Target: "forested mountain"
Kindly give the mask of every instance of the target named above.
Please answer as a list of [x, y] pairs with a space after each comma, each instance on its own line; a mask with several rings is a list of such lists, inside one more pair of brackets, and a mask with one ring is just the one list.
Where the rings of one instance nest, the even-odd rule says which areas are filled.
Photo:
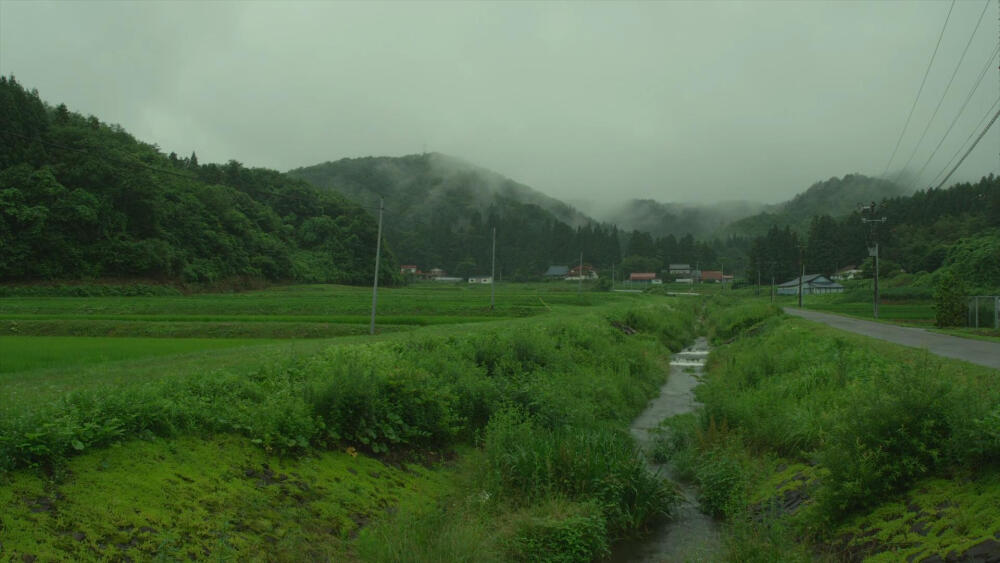
[[[212, 282], [238, 277], [284, 280], [366, 283], [371, 280], [377, 227], [369, 214], [340, 196], [271, 170], [245, 167], [239, 163], [199, 165], [195, 153], [186, 158], [163, 154], [156, 146], [139, 142], [121, 128], [70, 111], [63, 105], [48, 107], [34, 90], [29, 92], [12, 78], [0, 77], [0, 281], [100, 278], [151, 278], [165, 281]], [[387, 253], [383, 274], [387, 283], [399, 279], [393, 255]]]
[[759, 213], [733, 222], [724, 231], [729, 234], [759, 236], [766, 234], [773, 225], [788, 225], [802, 234], [807, 230], [813, 217], [826, 214], [835, 217], [846, 215], [857, 209], [859, 204], [869, 205], [872, 200], [878, 202], [886, 198], [903, 196], [907, 193], [904, 188], [892, 182], [859, 174], [849, 174], [841, 178], [834, 177], [814, 184], [805, 191], [794, 196], [791, 200], [771, 206]]
[[340, 193], [371, 208], [377, 208], [379, 195], [385, 198], [385, 224], [386, 238], [402, 262], [416, 265], [425, 271], [437, 267], [459, 276], [490, 272], [491, 229], [495, 227], [497, 234], [497, 267], [505, 279], [529, 279], [540, 276], [551, 264], [574, 264], [583, 252], [585, 262], [603, 269], [620, 260], [619, 232], [615, 226], [598, 224], [569, 206], [495, 173], [445, 155], [430, 153], [400, 157], [371, 157], [339, 160], [290, 171], [289, 176], [307, 181], [316, 186]]
[[[881, 257], [880, 271], [933, 272], [943, 266], [953, 270], [971, 287], [1000, 288], [1000, 178], [990, 175], [973, 184], [967, 183], [956, 184], [946, 189], [919, 191], [911, 195], [889, 198], [878, 202], [876, 218], [886, 217], [886, 223], [876, 225]], [[827, 214], [815, 214], [801, 236], [788, 226], [771, 225], [765, 235], [754, 238], [749, 254], [747, 273], [752, 277], [759, 270], [766, 278], [773, 269], [778, 280], [785, 280], [796, 275], [800, 249], [808, 272], [828, 274], [845, 265], [860, 265], [867, 260], [867, 248], [873, 241], [873, 230], [862, 222], [862, 216], [855, 210], [837, 218]]]

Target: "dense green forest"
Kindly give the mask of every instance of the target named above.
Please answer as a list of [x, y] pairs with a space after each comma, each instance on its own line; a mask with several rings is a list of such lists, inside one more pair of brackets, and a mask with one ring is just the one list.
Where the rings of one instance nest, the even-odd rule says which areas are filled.
[[[441, 154], [345, 159], [283, 173], [239, 164], [200, 164], [195, 154], [182, 158], [135, 139], [123, 129], [46, 103], [11, 77], [0, 77], [0, 282], [120, 278], [210, 284], [236, 279], [284, 280], [310, 282], [366, 283], [370, 280], [377, 227], [374, 218], [379, 195], [385, 196], [385, 257], [382, 273], [384, 283], [401, 282], [396, 258], [426, 270], [439, 267], [458, 277], [490, 272], [491, 230], [497, 228], [497, 268], [503, 280], [538, 279], [550, 264], [571, 265], [580, 259], [606, 273], [613, 264], [622, 273], [665, 270], [670, 263], [687, 263], [703, 269], [724, 269], [746, 278], [784, 281], [797, 275], [801, 258], [808, 272], [829, 274], [851, 264], [871, 270], [866, 253], [873, 236], [856, 209], [858, 202], [879, 201], [878, 215], [887, 219], [879, 228], [882, 274], [932, 272], [946, 267], [974, 289], [1000, 286], [1000, 179], [991, 175], [979, 181], [902, 195], [898, 185], [856, 174], [820, 182], [772, 210], [738, 220], [721, 230], [697, 223], [697, 217], [718, 217], [646, 201], [646, 228], [626, 233], [611, 224], [597, 222], [563, 203], [495, 173]], [[633, 218], [642, 210], [638, 202], [630, 207]], [[730, 234], [709, 239], [708, 231]]]
[[889, 198], [904, 197], [907, 192], [903, 187], [887, 180], [869, 177], [861, 174], [848, 174], [840, 178], [836, 177], [815, 183], [789, 200], [770, 207], [759, 213], [736, 220], [726, 226], [723, 232], [735, 235], [764, 236], [775, 225], [782, 226], [789, 225], [794, 230], [803, 233], [810, 228], [813, 218], [824, 214], [836, 217], [847, 215], [854, 211], [860, 203], [867, 204]]
[[997, 288], [1000, 284], [1000, 178], [990, 175], [975, 183], [958, 183], [946, 189], [919, 191], [911, 195], [883, 199], [877, 203], [877, 218], [886, 217], [886, 223], [877, 225], [877, 232], [862, 222], [862, 215], [857, 211], [834, 218], [827, 214], [814, 215], [803, 234], [786, 225], [782, 228], [772, 224], [767, 234], [753, 238], [747, 262], [747, 276], [756, 275], [758, 268], [766, 278], [773, 271], [777, 279], [786, 280], [796, 275], [800, 253], [808, 272], [829, 274], [848, 265], [871, 267], [866, 248], [877, 238], [880, 248], [880, 270], [881, 274], [934, 272], [944, 267], [960, 276], [965, 284], [973, 288]]
[[[69, 111], [64, 104], [52, 108], [12, 78], [0, 77], [0, 281], [14, 281], [119, 278], [143, 278], [169, 282], [216, 283], [235, 278], [316, 282], [360, 283], [371, 281], [377, 227], [370, 214], [336, 194], [268, 169], [248, 168], [233, 160], [224, 165], [199, 163], [195, 154], [185, 158], [164, 154], [155, 146], [138, 141], [120, 127]], [[398, 281], [398, 267], [391, 252], [386, 252], [383, 273], [386, 282]]]
[[615, 226], [597, 223], [564, 204], [499, 175], [444, 155], [430, 153], [396, 158], [380, 157], [345, 159], [290, 171], [289, 176], [306, 180], [317, 186], [341, 193], [368, 206], [377, 207], [380, 194], [385, 198], [385, 222], [386, 236], [402, 262], [417, 265], [420, 269], [442, 268], [458, 277], [490, 272], [492, 228], [496, 228], [497, 268], [503, 279], [522, 280], [539, 278], [550, 265], [575, 265], [582, 253], [586, 263], [603, 270], [621, 260], [622, 237]]

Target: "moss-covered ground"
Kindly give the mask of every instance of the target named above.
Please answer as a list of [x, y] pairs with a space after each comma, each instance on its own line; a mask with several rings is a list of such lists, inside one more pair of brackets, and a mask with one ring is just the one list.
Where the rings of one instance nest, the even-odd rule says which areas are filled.
[[103, 560], [221, 560], [238, 561], [271, 560], [333, 560], [352, 556], [351, 541], [366, 523], [392, 512], [398, 505], [418, 499], [431, 503], [447, 488], [450, 470], [439, 463], [433, 470], [417, 463], [389, 464], [351, 450], [319, 453], [295, 459], [273, 456], [244, 438], [228, 436], [136, 440], [73, 458], [53, 476], [24, 472], [6, 475], [0, 487], [0, 557], [6, 560], [28, 561]]

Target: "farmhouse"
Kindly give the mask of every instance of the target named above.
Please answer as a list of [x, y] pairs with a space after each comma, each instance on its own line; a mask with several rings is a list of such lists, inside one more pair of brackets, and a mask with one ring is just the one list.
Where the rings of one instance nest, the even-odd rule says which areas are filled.
[[468, 278], [468, 283], [473, 284], [490, 284], [494, 281], [492, 276], [474, 276]]
[[733, 279], [733, 275], [724, 275], [722, 271], [706, 270], [702, 270], [700, 273], [702, 282], [721, 283], [731, 283]]
[[591, 265], [583, 264], [583, 274], [581, 277], [581, 269], [579, 265], [572, 268], [565, 277], [566, 280], [593, 280], [598, 278], [598, 275], [595, 269]]
[[630, 284], [639, 284], [643, 285], [650, 284], [662, 284], [662, 280], [656, 277], [656, 273], [631, 273], [628, 279]]
[[419, 273], [418, 267], [415, 265], [402, 265], [400, 268], [400, 273], [403, 274], [414, 274], [414, 275]]
[[837, 281], [857, 279], [861, 277], [862, 271], [854, 265], [850, 265], [836, 271], [831, 277], [831, 279]]
[[[838, 293], [843, 293], [844, 287], [820, 274], [810, 274], [802, 277], [802, 291], [804, 295], [815, 294]], [[781, 295], [797, 295], [799, 288], [799, 277], [795, 279], [785, 282], [777, 286], [777, 293]]]
[[690, 277], [692, 270], [690, 264], [682, 263], [677, 263], [675, 264], [669, 264], [668, 272], [673, 276], [680, 277]]

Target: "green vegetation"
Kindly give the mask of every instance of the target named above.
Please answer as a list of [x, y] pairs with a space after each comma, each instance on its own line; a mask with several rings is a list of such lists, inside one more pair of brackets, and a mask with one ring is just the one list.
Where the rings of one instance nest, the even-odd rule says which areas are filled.
[[195, 338], [182, 339], [91, 337], [56, 337], [0, 336], [0, 382], [5, 373], [55, 367], [79, 367], [90, 364], [110, 362], [127, 359], [159, 356], [206, 350], [252, 345], [263, 343], [258, 340], [215, 338], [211, 339]]
[[[860, 558], [881, 553], [891, 561], [913, 555], [960, 553], [1000, 532], [998, 461], [1000, 457], [1000, 386], [995, 371], [836, 331], [798, 319], [776, 316], [755, 324], [756, 328], [711, 353], [707, 382], [698, 389], [698, 397], [706, 406], [696, 414], [671, 420], [656, 453], [662, 459], [670, 459], [701, 488], [701, 503], [708, 511], [726, 517], [730, 527], [730, 560], [808, 560], [823, 552], [830, 558]], [[709, 318], [757, 318], [759, 306], [731, 304]], [[964, 506], [975, 516], [965, 516], [957, 507]]]
[[378, 207], [380, 195], [385, 197], [390, 214], [386, 224], [386, 236], [401, 261], [427, 271], [433, 268], [443, 268], [452, 275], [464, 277], [490, 272], [492, 229], [496, 229], [496, 266], [506, 280], [525, 281], [540, 279], [549, 265], [574, 265], [583, 251], [587, 262], [605, 270], [620, 260], [621, 250], [618, 229], [612, 225], [602, 225], [562, 203], [497, 174], [445, 155], [430, 153], [396, 158], [376, 157], [345, 159], [290, 171], [289, 176], [342, 195], [371, 207]]
[[[12, 78], [0, 77], [0, 281], [137, 278], [190, 283], [214, 283], [233, 278], [349, 283], [365, 283], [373, 273], [376, 226], [370, 214], [337, 195], [270, 170], [246, 168], [234, 160], [224, 165], [199, 164], [193, 152], [189, 159], [161, 153], [157, 147], [137, 141], [122, 128], [43, 103], [36, 92], [28, 92]], [[401, 282], [392, 252], [386, 252], [381, 275], [386, 283]]]
[[[605, 554], [614, 539], [640, 533], [651, 521], [669, 514], [673, 488], [648, 472], [624, 428], [661, 384], [667, 347], [679, 348], [693, 336], [695, 302], [629, 295], [562, 291], [547, 285], [508, 288], [503, 295], [511, 305], [490, 323], [453, 328], [443, 325], [373, 337], [246, 345], [237, 349], [205, 350], [193, 339], [100, 338], [122, 357], [95, 364], [100, 353], [77, 338], [65, 338], [64, 366], [19, 370], [3, 375], [6, 399], [0, 413], [0, 496], [12, 508], [1, 516], [0, 541], [8, 552], [45, 558], [132, 557], [288, 558], [297, 550], [323, 558], [343, 556], [376, 559], [406, 552], [414, 560], [562, 559], [583, 561]], [[278, 288], [250, 294], [147, 297], [8, 298], [0, 305], [15, 315], [106, 315], [185, 316], [186, 311], [216, 314], [316, 313], [311, 288]], [[424, 307], [491, 318], [478, 302], [488, 291], [436, 287], [386, 291], [386, 309], [399, 312]], [[39, 337], [6, 338], [20, 350], [46, 347]], [[87, 500], [96, 493], [118, 499], [108, 505]], [[346, 288], [315, 288], [324, 299]], [[412, 462], [429, 463], [433, 471], [418, 470]], [[526, 320], [516, 316], [543, 311], [544, 315]], [[75, 345], [93, 356], [72, 353]]]

